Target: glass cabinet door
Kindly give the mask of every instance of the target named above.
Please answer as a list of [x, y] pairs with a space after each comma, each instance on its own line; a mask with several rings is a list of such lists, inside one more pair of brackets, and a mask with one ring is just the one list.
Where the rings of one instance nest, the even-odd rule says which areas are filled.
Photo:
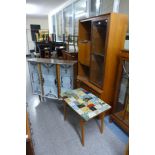
[[107, 34], [108, 23], [108, 19], [104, 19], [104, 20], [93, 21], [92, 24], [92, 43], [93, 41], [92, 48], [92, 53], [98, 55], [104, 55], [105, 53], [105, 49]]
[[39, 76], [38, 67], [37, 63], [33, 62], [29, 62], [29, 70], [31, 83], [32, 89], [33, 94], [40, 95], [41, 95], [41, 88]]
[[67, 90], [69, 89], [73, 89], [74, 87], [74, 76], [73, 69], [73, 65], [69, 65], [65, 64], [64, 65], [60, 65], [60, 77], [61, 89], [61, 93], [62, 93]]
[[114, 114], [121, 120], [126, 124], [128, 125], [129, 121], [129, 62], [126, 60], [122, 60], [121, 63], [121, 69], [120, 67], [121, 74], [120, 78], [119, 87], [117, 88], [118, 94], [117, 92], [117, 97], [115, 105]]
[[91, 63], [90, 72], [90, 81], [97, 86], [101, 88], [103, 87], [104, 66], [105, 54], [105, 49], [107, 34], [108, 23], [108, 19], [107, 17], [104, 19], [98, 20], [94, 20], [92, 23], [92, 41], [91, 54], [90, 65]]
[[103, 56], [93, 55], [92, 53], [91, 57], [91, 61], [90, 74], [90, 82], [91, 82], [95, 85], [101, 88], [102, 88], [103, 84], [103, 80], [104, 64], [104, 58]]
[[43, 81], [43, 92], [44, 90], [43, 94], [44, 92], [43, 96], [45, 97], [52, 98], [57, 98], [58, 96], [57, 84], [56, 75], [56, 65], [54, 64], [41, 64], [41, 68]]

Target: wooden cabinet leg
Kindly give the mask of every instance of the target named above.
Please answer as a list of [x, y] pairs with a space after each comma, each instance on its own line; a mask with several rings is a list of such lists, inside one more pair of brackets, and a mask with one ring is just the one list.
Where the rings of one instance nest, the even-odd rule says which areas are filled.
[[64, 102], [64, 120], [66, 120], [67, 114], [66, 110], [67, 106], [67, 104], [68, 103]]
[[80, 120], [81, 133], [81, 142], [84, 147], [84, 127], [85, 121], [84, 120]]
[[102, 113], [99, 115], [99, 118], [101, 123], [100, 128], [100, 132], [103, 133], [104, 123], [104, 115], [106, 114]]

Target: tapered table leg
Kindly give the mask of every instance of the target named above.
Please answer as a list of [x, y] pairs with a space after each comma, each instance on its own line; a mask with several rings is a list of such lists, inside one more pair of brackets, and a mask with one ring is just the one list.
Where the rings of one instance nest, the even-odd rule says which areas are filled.
[[66, 120], [67, 114], [66, 112], [67, 104], [68, 103], [64, 102], [64, 120]]
[[84, 129], [85, 121], [81, 119], [80, 121], [81, 133], [81, 142], [84, 147]]
[[100, 128], [100, 132], [103, 133], [104, 123], [104, 115], [106, 114], [102, 113], [99, 115], [100, 123], [101, 121]]

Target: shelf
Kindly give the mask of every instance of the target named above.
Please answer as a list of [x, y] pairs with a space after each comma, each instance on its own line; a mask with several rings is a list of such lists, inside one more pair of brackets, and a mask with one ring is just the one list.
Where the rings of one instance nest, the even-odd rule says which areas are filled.
[[93, 55], [100, 56], [104, 57], [104, 54], [99, 53], [95, 52], [92, 52]]
[[91, 42], [91, 40], [79, 40], [79, 43], [86, 43]]
[[[129, 126], [129, 113], [124, 116], [126, 117], [122, 116], [124, 115], [124, 111], [120, 111], [120, 112], [115, 113], [112, 115], [118, 118], [116, 119], [118, 119], [127, 126]], [[124, 118], [123, 119], [123, 117], [124, 117]]]
[[87, 22], [83, 22], [81, 23], [80, 21], [79, 26], [79, 38], [77, 39], [82, 40], [91, 40], [91, 21], [85, 21]]
[[77, 79], [81, 81], [85, 84], [89, 86], [89, 87], [94, 89], [94, 90], [100, 94], [104, 93], [103, 92], [103, 90], [97, 87], [91, 83], [89, 82], [88, 78], [84, 77], [78, 75], [77, 78]]

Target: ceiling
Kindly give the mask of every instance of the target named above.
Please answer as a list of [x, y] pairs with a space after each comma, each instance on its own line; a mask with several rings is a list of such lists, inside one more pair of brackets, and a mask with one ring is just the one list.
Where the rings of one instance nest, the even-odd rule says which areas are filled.
[[67, 1], [69, 0], [26, 0], [26, 15], [29, 16], [36, 16], [43, 17], [47, 17], [49, 12], [55, 9]]

